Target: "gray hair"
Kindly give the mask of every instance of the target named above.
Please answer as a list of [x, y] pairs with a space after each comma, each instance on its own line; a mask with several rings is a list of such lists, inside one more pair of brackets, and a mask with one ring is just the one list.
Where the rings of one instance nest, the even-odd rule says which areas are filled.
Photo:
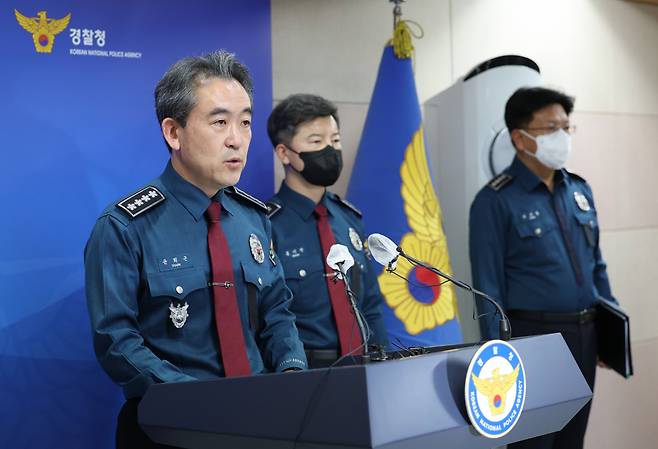
[[191, 111], [196, 105], [195, 89], [201, 81], [215, 77], [227, 80], [236, 80], [245, 90], [253, 104], [253, 91], [252, 82], [247, 67], [238, 60], [235, 55], [224, 50], [219, 50], [203, 56], [189, 57], [179, 60], [166, 72], [155, 88], [155, 106], [157, 118], [160, 124], [166, 118], [171, 118], [177, 121], [182, 127], [186, 126], [187, 119]]

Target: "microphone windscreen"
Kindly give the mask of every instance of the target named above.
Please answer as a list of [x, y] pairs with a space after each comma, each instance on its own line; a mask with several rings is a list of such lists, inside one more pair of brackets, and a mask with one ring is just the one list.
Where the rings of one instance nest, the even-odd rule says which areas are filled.
[[354, 259], [346, 246], [339, 244], [332, 245], [328, 254], [326, 260], [327, 265], [333, 269], [341, 271], [337, 264], [342, 263], [342, 268], [345, 273], [354, 265]]
[[368, 242], [368, 247], [374, 259], [381, 265], [386, 266], [396, 258], [399, 254], [397, 250], [397, 245], [390, 239], [382, 234], [374, 233], [369, 236], [367, 240]]

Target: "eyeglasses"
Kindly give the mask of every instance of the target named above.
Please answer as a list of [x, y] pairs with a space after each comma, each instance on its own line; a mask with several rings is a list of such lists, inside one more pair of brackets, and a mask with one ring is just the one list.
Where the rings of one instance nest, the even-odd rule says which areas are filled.
[[560, 127], [555, 126], [547, 127], [540, 127], [524, 128], [528, 131], [545, 131], [544, 134], [550, 134], [557, 131], [561, 129], [568, 134], [574, 134], [576, 131], [576, 125], [566, 125], [568, 126]]

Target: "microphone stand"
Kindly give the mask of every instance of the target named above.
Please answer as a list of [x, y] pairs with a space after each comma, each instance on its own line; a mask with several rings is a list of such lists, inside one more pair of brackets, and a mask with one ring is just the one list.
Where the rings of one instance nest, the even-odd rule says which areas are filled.
[[508, 341], [511, 337], [511, 331], [509, 321], [501, 306], [493, 298], [469, 285], [442, 272], [436, 268], [424, 263], [421, 261], [405, 253], [399, 245], [396, 252], [416, 266], [420, 266], [450, 281], [457, 286], [471, 292], [474, 296], [479, 296], [485, 299], [495, 307], [500, 315], [499, 328], [499, 335], [501, 340]]
[[350, 287], [347, 276], [343, 268], [344, 261], [335, 263], [337, 264], [339, 273], [342, 278], [344, 285], [346, 294], [350, 303], [353, 312], [355, 316], [363, 344], [363, 350], [362, 363], [364, 364], [369, 362], [368, 347], [368, 337], [363, 319], [357, 305], [355, 296]]

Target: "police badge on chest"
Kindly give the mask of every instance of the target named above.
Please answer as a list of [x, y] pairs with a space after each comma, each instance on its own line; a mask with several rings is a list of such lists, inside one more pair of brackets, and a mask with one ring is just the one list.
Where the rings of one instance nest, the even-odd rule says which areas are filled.
[[169, 307], [170, 313], [169, 317], [176, 328], [178, 329], [182, 328], [185, 324], [189, 315], [188, 310], [189, 305], [185, 301], [184, 305], [179, 305], [174, 306], [172, 302]]

